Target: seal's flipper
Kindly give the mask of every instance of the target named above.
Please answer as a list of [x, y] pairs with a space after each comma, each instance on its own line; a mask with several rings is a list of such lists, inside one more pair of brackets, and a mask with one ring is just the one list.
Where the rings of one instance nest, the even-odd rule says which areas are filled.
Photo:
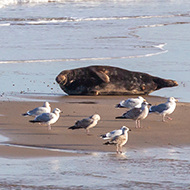
[[110, 77], [105, 73], [109, 72], [107, 70], [103, 71], [102, 70], [98, 71], [97, 68], [91, 67], [88, 68], [95, 73], [103, 82], [108, 83], [110, 82]]

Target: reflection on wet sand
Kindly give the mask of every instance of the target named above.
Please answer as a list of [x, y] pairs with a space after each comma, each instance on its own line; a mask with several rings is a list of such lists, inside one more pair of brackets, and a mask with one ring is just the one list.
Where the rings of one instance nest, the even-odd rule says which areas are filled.
[[134, 150], [130, 150], [121, 155], [117, 155], [113, 153], [96, 152], [89, 155], [77, 157], [59, 157], [19, 159], [0, 158], [1, 166], [0, 175], [1, 187], [22, 187], [22, 189], [34, 189], [38, 188], [43, 189], [62, 189], [66, 188], [75, 189], [92, 189], [103, 188], [116, 189], [130, 188], [137, 189], [141, 188], [174, 189], [178, 188], [185, 189], [189, 187], [190, 183], [188, 179], [190, 168], [190, 148], [186, 147], [180, 148], [173, 147], [169, 148], [158, 148]]

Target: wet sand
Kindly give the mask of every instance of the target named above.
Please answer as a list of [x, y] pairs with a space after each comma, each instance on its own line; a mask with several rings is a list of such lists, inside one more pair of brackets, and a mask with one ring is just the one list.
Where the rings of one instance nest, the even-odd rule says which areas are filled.
[[[99, 136], [105, 133], [119, 128], [124, 125], [130, 128], [128, 143], [124, 147], [124, 152], [128, 149], [134, 149], [158, 147], [166, 147], [171, 146], [178, 147], [190, 145], [190, 131], [189, 122], [190, 104], [179, 102], [177, 104], [176, 110], [170, 115], [173, 119], [172, 121], [168, 120], [165, 123], [161, 121], [161, 116], [154, 114], [149, 115], [146, 119], [141, 122], [142, 129], [136, 129], [134, 120], [116, 120], [115, 117], [123, 114], [127, 109], [116, 109], [114, 105], [129, 97], [117, 96], [103, 96], [99, 97], [81, 96], [70, 96], [42, 97], [38, 97], [34, 97], [40, 101], [32, 101], [24, 99], [24, 101], [0, 101], [0, 108], [1, 121], [0, 126], [0, 134], [9, 138], [9, 141], [5, 144], [1, 143], [0, 150], [0, 157], [22, 157], [67, 156], [77, 156], [81, 155], [80, 150], [82, 153], [97, 152], [115, 152], [116, 148], [115, 146], [107, 146], [103, 145], [103, 141]], [[57, 107], [63, 111], [59, 120], [52, 126], [52, 130], [48, 131], [46, 126], [30, 123], [29, 121], [33, 117], [23, 117], [21, 114], [29, 110], [42, 105], [44, 100], [48, 100], [50, 102], [52, 110]], [[81, 129], [77, 130], [68, 130], [68, 127], [72, 126], [75, 122], [77, 120], [88, 117], [96, 112], [102, 117], [98, 124], [98, 125], [90, 130], [91, 135], [87, 136], [85, 130]], [[153, 105], [161, 103], [167, 100], [164, 98], [149, 96], [144, 96], [148, 102]], [[68, 150], [68, 152], [60, 151], [52, 151], [55, 149]], [[9, 146], [6, 144], [21, 145], [20, 147], [13, 146]], [[45, 150], [44, 148], [49, 148], [53, 150]]]

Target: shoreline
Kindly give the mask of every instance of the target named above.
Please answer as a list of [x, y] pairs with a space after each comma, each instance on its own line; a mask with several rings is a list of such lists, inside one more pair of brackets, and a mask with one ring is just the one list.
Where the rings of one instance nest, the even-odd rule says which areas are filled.
[[[134, 120], [116, 120], [115, 117], [123, 114], [127, 110], [123, 108], [117, 110], [114, 106], [122, 100], [130, 97], [123, 96], [58, 96], [54, 97], [52, 96], [47, 98], [51, 105], [52, 110], [56, 107], [60, 108], [63, 112], [57, 122], [52, 126], [52, 130], [48, 131], [46, 126], [36, 124], [32, 124], [27, 121], [33, 117], [23, 117], [21, 114], [29, 110], [42, 105], [43, 103], [39, 101], [43, 101], [45, 97], [38, 97], [38, 101], [4, 101], [0, 101], [1, 106], [0, 111], [1, 119], [0, 130], [0, 134], [10, 139], [5, 143], [9, 144], [22, 145], [25, 147], [16, 147], [0, 144], [0, 157], [38, 157], [61, 156], [76, 156], [85, 155], [83, 151], [88, 153], [99, 152], [116, 152], [116, 146], [107, 146], [103, 145], [103, 141], [99, 136], [105, 133], [119, 128], [124, 125], [133, 130], [129, 132], [129, 139], [127, 143], [123, 148], [124, 152], [129, 149], [135, 149], [161, 147], [182, 147], [190, 145], [190, 141], [189, 137], [190, 133], [188, 114], [190, 111], [190, 103], [184, 103], [178, 102], [175, 111], [170, 115], [173, 119], [172, 121], [162, 122], [160, 116], [156, 114], [150, 114], [145, 120], [141, 121], [142, 129], [136, 129]], [[71, 126], [78, 120], [88, 117], [96, 112], [101, 116], [101, 120], [98, 123], [98, 125], [90, 130], [90, 136], [87, 136], [85, 130], [81, 129], [72, 131], [67, 128]], [[153, 105], [161, 103], [166, 101], [166, 98], [156, 97], [148, 95], [149, 96], [143, 96], [147, 101]], [[48, 148], [55, 149], [59, 149], [64, 151], [49, 151]], [[39, 149], [26, 148], [28, 147], [41, 147]], [[83, 153], [78, 153], [78, 151]]]

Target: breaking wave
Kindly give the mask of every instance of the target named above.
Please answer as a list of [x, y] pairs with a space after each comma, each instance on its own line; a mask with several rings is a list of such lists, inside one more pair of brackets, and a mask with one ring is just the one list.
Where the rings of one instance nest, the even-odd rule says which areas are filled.
[[[0, 18], [0, 26], [20, 25], [58, 25], [62, 23], [69, 22], [82, 22], [95, 21], [114, 20], [119, 20], [138, 19], [143, 19], [158, 18], [162, 17], [166, 18], [171, 17], [175, 17], [176, 15], [154, 15], [150, 16], [122, 16], [104, 17], [92, 17], [86, 18], [68, 17], [63, 17], [39, 18]], [[152, 27], [159, 26], [158, 23], [157, 25], [149, 26], [139, 26], [142, 27]], [[164, 25], [163, 23], [162, 26]]]
[[[84, 0], [0, 0], [0, 8], [4, 7], [8, 5], [12, 5], [23, 4], [31, 4], [46, 3], [59, 3], [74, 2], [84, 2]], [[92, 0], [92, 2], [97, 2], [99, 1], [94, 1]], [[119, 0], [117, 1], [121, 1], [121, 2], [125, 0]]]
[[24, 4], [37, 3], [44, 3], [59, 2], [57, 3], [61, 2], [65, 2], [65, 0], [1, 0], [0, 3], [0, 8], [1, 8], [8, 5]]

